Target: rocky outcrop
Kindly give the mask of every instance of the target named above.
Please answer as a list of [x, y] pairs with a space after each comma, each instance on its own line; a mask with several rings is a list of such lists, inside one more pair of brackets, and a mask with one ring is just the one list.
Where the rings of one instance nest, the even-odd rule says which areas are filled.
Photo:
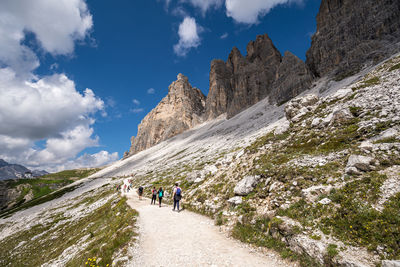
[[129, 156], [146, 149], [165, 140], [185, 131], [202, 122], [202, 115], [204, 114], [205, 104], [205, 97], [200, 90], [191, 86], [186, 76], [179, 74], [176, 81], [170, 85], [168, 95], [148, 114], [145, 117], [139, 125], [137, 136], [131, 138], [131, 147], [129, 152], [125, 156]]
[[257, 36], [256, 40], [249, 43], [247, 47], [247, 56], [243, 57], [239, 50], [235, 46], [229, 56], [227, 62], [220, 60], [215, 60], [211, 63], [210, 78], [210, 88], [206, 103], [206, 119], [213, 119], [224, 113], [227, 113], [228, 119], [268, 96], [271, 97], [272, 102], [279, 103], [290, 99], [310, 87], [312, 79], [311, 73], [308, 69], [304, 62], [288, 51], [283, 58], [270, 39], [267, 34]]
[[303, 61], [293, 54], [291, 52], [287, 51], [282, 59], [276, 74], [276, 79], [273, 85], [273, 89], [272, 98], [275, 103], [279, 104], [287, 101], [295, 97], [302, 92], [310, 87], [312, 83], [313, 78], [311, 72]]
[[307, 53], [307, 64], [314, 74], [321, 77], [328, 74], [333, 74], [338, 78], [342, 78], [354, 73], [361, 69], [365, 63], [372, 62], [377, 62], [399, 50], [398, 42], [400, 41], [400, 1], [394, 0], [366, 0], [362, 1], [346, 0], [322, 0], [317, 18], [317, 30], [312, 39], [312, 43], [311, 47]]
[[370, 171], [375, 169], [375, 159], [371, 157], [359, 155], [351, 155], [348, 160], [346, 168], [346, 173], [349, 174], [360, 174], [361, 171], [365, 172]]
[[307, 95], [293, 99], [285, 105], [285, 114], [287, 119], [292, 122], [296, 122], [300, 121], [301, 118], [309, 112], [314, 110], [316, 108], [316, 104], [318, 103], [319, 98], [317, 95], [311, 94], [307, 94]]
[[239, 196], [245, 196], [247, 195], [254, 190], [254, 188], [257, 184], [260, 179], [260, 176], [245, 176], [242, 180], [238, 182], [234, 189], [234, 193]]

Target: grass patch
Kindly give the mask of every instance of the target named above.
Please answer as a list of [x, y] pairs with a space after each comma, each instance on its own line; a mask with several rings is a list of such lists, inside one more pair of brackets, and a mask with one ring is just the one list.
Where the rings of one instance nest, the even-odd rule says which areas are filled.
[[46, 179], [53, 179], [62, 180], [74, 178], [76, 179], [80, 179], [85, 178], [101, 170], [101, 168], [86, 168], [88, 169], [83, 169], [65, 170], [57, 173], [53, 173], [47, 174], [41, 177], [41, 178]]
[[393, 71], [399, 69], [400, 69], [400, 63], [397, 64], [389, 68], [389, 71]]
[[270, 234], [270, 230], [275, 227], [281, 222], [278, 220], [270, 220], [267, 218], [259, 218], [254, 225], [248, 224], [243, 224], [237, 223], [234, 228], [232, 232], [232, 236], [237, 239], [243, 242], [253, 244], [260, 247], [265, 247], [273, 249], [279, 253], [283, 258], [288, 259], [292, 261], [299, 261], [302, 266], [321, 266], [313, 259], [305, 255], [298, 254], [290, 250], [285, 243], [278, 239], [273, 238]]
[[290, 217], [300, 222], [303, 226], [307, 226], [315, 229], [319, 228], [324, 234], [330, 234], [336, 237], [342, 241], [357, 246], [362, 246], [366, 247], [370, 250], [378, 252], [376, 247], [381, 246], [386, 248], [387, 258], [391, 259], [398, 258], [400, 254], [400, 193], [390, 199], [385, 205], [384, 210], [380, 212], [372, 208], [372, 204], [376, 203], [380, 194], [380, 188], [387, 177], [376, 172], [371, 172], [360, 179], [347, 183], [342, 189], [333, 189], [328, 197], [332, 200], [333, 204], [325, 205], [308, 203], [303, 199], [292, 205], [287, 210], [278, 210], [278, 215]]
[[[126, 198], [119, 198], [113, 197], [111, 200], [83, 217], [68, 222], [62, 213], [57, 214], [50, 219], [46, 224], [35, 225], [29, 230], [17, 232], [10, 236], [0, 241], [1, 250], [0, 255], [0, 266], [38, 266], [57, 258], [62, 254], [64, 250], [72, 246], [77, 245], [80, 250], [65, 266], [85, 266], [86, 259], [96, 257], [98, 266], [112, 265], [113, 254], [123, 248], [136, 235], [134, 225], [136, 221], [137, 212], [131, 209], [126, 202]], [[95, 195], [84, 199], [80, 204], [84, 206], [88, 198], [101, 199]], [[86, 247], [79, 243], [79, 241], [86, 243]], [[109, 190], [106, 195], [111, 194], [113, 190]]]
[[72, 186], [63, 188], [59, 190], [34, 199], [28, 202], [24, 203], [20, 201], [15, 207], [8, 210], [2, 211], [0, 213], [0, 218], [8, 217], [9, 216], [18, 211], [25, 209], [44, 203], [58, 198], [69, 192], [71, 192], [75, 190], [75, 189], [79, 187], [77, 184], [76, 186]]

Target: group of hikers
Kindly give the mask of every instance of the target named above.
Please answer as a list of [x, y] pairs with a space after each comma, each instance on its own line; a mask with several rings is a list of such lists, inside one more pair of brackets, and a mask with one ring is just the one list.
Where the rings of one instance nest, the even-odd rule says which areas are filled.
[[[173, 211], [180, 211], [179, 204], [180, 201], [182, 197], [182, 189], [180, 188], [178, 183], [175, 183], [175, 186], [173, 190], [173, 200], [174, 202]], [[162, 204], [162, 200], [164, 196], [164, 191], [162, 187], [160, 187], [157, 191], [156, 187], [153, 187], [152, 192], [151, 190], [152, 194], [151, 205], [156, 205], [156, 201], [158, 196], [159, 204], [160, 208]], [[141, 185], [138, 189], [138, 193], [139, 199], [141, 201], [144, 190], [144, 189]]]
[[129, 193], [129, 192], [131, 189], [133, 185], [132, 184], [132, 180], [130, 179], [126, 181], [125, 180], [123, 185], [118, 184], [116, 188], [117, 191], [121, 191], [125, 193]]

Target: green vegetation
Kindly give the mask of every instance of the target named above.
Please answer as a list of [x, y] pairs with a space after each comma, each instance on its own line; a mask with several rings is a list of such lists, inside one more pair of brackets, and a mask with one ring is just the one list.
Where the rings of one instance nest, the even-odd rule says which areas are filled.
[[86, 168], [88, 169], [83, 169], [67, 170], [56, 173], [52, 173], [42, 176], [41, 178], [45, 179], [66, 180], [71, 180], [69, 179], [76, 180], [84, 178], [85, 178], [101, 170], [101, 168]]
[[46, 194], [42, 196], [25, 203], [23, 199], [18, 202], [17, 203], [14, 207], [8, 210], [4, 210], [0, 212], [0, 218], [6, 217], [18, 211], [32, 207], [58, 198], [69, 192], [71, 192], [75, 190], [78, 186], [69, 186], [48, 194]]
[[369, 87], [374, 85], [378, 85], [380, 82], [380, 81], [379, 77], [374, 77], [367, 80], [364, 80], [361, 85], [360, 85], [351, 89], [353, 89], [353, 91], [360, 89]]
[[328, 197], [332, 200], [333, 204], [326, 205], [316, 204], [309, 204], [303, 199], [294, 204], [289, 208], [285, 210], [279, 210], [277, 215], [286, 216], [297, 220], [304, 226], [308, 226], [314, 228], [318, 228], [326, 234], [331, 234], [343, 241], [356, 246], [363, 246], [367, 247], [371, 250], [376, 250], [377, 246], [381, 245], [387, 247], [388, 258], [399, 258], [400, 254], [400, 247], [398, 241], [400, 238], [400, 193], [393, 197], [386, 203], [382, 213], [376, 210], [371, 206], [376, 203], [380, 193], [379, 189], [387, 177], [376, 172], [367, 173], [362, 179], [355, 180], [348, 183], [341, 189], [332, 190]]
[[280, 238], [275, 238], [270, 234], [272, 230], [276, 229], [281, 222], [279, 219], [275, 218], [271, 220], [267, 218], [258, 218], [254, 225], [246, 223], [245, 224], [237, 223], [233, 230], [232, 235], [235, 238], [243, 242], [253, 244], [260, 247], [265, 247], [273, 249], [277, 251], [283, 258], [288, 259], [294, 261], [299, 261], [302, 266], [321, 266], [313, 259], [305, 255], [298, 254], [290, 250], [285, 243], [280, 240]]
[[[137, 212], [131, 209], [126, 202], [126, 198], [118, 198], [116, 194], [105, 204], [82, 217], [70, 220], [61, 213], [56, 214], [44, 224], [39, 224], [32, 227], [28, 230], [17, 232], [10, 236], [0, 241], [1, 250], [0, 255], [0, 264], [3, 266], [39, 266], [42, 264], [58, 258], [67, 248], [75, 248], [80, 251], [65, 265], [70, 266], [84, 266], [87, 259], [96, 257], [96, 265], [102, 266], [111, 265], [115, 253], [125, 248], [128, 243], [131, 242], [136, 234], [134, 225], [136, 221]], [[93, 196], [89, 196], [82, 200], [78, 205], [87, 205], [86, 202], [93, 202], [111, 195], [113, 190], [106, 190], [101, 193], [94, 192]]]
[[393, 71], [399, 69], [400, 69], [400, 63], [399, 63], [395, 65], [394, 65], [388, 69], [390, 70], [388, 71]]
[[327, 256], [330, 260], [331, 259], [337, 255], [338, 255], [337, 245], [335, 244], [329, 244], [327, 248]]
[[358, 107], [353, 106], [349, 107], [349, 109], [353, 116], [358, 117], [361, 113], [362, 109], [359, 107]]
[[[75, 189], [77, 187], [59, 189], [68, 185], [75, 181], [86, 177], [100, 170], [99, 168], [94, 168], [90, 169], [83, 169], [69, 170], [45, 175], [39, 178], [10, 180], [2, 182], [5, 183], [7, 188], [19, 188], [20, 192], [18, 198], [14, 201], [15, 205], [11, 209], [5, 210], [5, 206], [0, 212], [0, 217], [6, 216], [16, 211], [37, 205], [59, 197], [66, 193]], [[33, 199], [25, 203], [24, 197], [30, 193], [31, 191], [33, 195]], [[48, 195], [53, 192], [55, 192], [54, 194]]]

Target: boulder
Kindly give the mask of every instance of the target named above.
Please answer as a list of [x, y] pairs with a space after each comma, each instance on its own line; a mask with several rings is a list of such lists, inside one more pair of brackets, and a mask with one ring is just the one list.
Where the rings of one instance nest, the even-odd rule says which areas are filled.
[[394, 128], [390, 128], [384, 131], [376, 138], [375, 137], [376, 142], [378, 140], [380, 140], [399, 137], [400, 135], [398, 128], [392, 127]]
[[284, 133], [288, 131], [290, 127], [290, 122], [285, 118], [283, 118], [280, 124], [275, 128], [274, 133], [275, 135], [279, 135]]
[[237, 195], [241, 196], [245, 196], [252, 192], [254, 188], [257, 184], [260, 178], [260, 176], [245, 176], [242, 180], [238, 182], [234, 189], [234, 193]]
[[363, 150], [368, 151], [372, 151], [374, 146], [370, 141], [364, 141], [360, 144], [360, 148]]
[[382, 263], [382, 267], [400, 267], [400, 261], [398, 260], [383, 260]]
[[313, 106], [317, 103], [319, 99], [317, 95], [311, 94], [309, 94], [302, 97], [298, 97], [288, 102], [285, 107], [285, 112], [286, 118], [290, 121], [297, 121], [303, 116], [310, 111], [314, 109], [315, 108]]
[[229, 203], [232, 205], [237, 206], [235, 205], [240, 205], [242, 202], [242, 197], [240, 196], [236, 196], [231, 198], [228, 200], [228, 204]]
[[343, 109], [337, 110], [332, 113], [331, 121], [330, 121], [329, 125], [340, 125], [354, 118], [354, 117], [347, 107]]
[[331, 203], [332, 201], [328, 198], [324, 198], [319, 201], [317, 202], [323, 205], [326, 205]]
[[351, 171], [354, 171], [354, 168], [358, 170], [366, 172], [375, 169], [374, 162], [375, 164], [375, 159], [371, 157], [359, 155], [351, 155], [348, 160], [348, 162], [346, 166], [346, 173], [351, 174]]

